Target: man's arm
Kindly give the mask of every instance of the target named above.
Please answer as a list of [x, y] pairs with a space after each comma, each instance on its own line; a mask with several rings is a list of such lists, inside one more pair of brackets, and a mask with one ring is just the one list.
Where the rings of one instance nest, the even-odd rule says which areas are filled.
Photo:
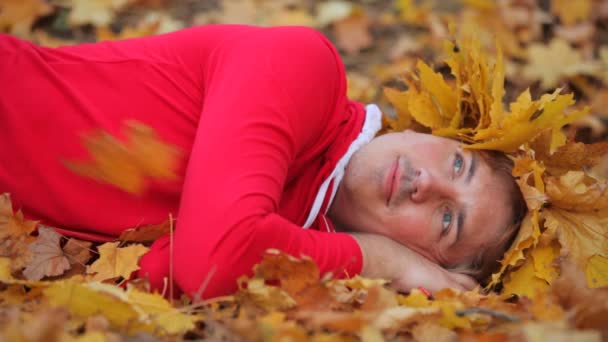
[[[206, 298], [227, 294], [235, 290], [237, 277], [251, 273], [252, 266], [261, 260], [265, 250], [275, 248], [296, 256], [307, 255], [314, 259], [322, 272], [357, 274], [362, 270], [360, 249], [353, 237], [345, 233], [328, 233], [304, 229], [277, 213], [286, 186], [289, 169], [300, 155], [316, 144], [332, 115], [344, 115], [346, 98], [344, 71], [335, 53], [317, 32], [303, 28], [261, 29], [257, 28], [232, 37], [212, 51], [204, 71], [204, 103], [186, 173], [174, 237], [172, 273], [179, 288], [191, 296], [203, 286], [202, 296]], [[154, 288], [163, 288], [163, 278], [169, 274], [169, 242], [166, 237], [155, 243], [151, 251], [142, 259], [140, 276], [148, 275]]]
[[363, 264], [361, 275], [366, 277], [391, 279], [393, 288], [402, 291], [407, 291], [421, 286], [432, 292], [448, 287], [464, 290], [473, 289], [477, 284], [472, 278], [463, 274], [450, 272], [404, 246], [382, 235], [361, 233], [352, 233], [361, 248], [363, 259]]

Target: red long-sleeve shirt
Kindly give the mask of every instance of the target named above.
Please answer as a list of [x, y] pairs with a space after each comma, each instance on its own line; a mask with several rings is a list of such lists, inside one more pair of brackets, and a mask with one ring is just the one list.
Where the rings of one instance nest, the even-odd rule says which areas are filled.
[[[333, 271], [339, 276], [357, 274], [362, 268], [361, 250], [349, 234], [327, 232], [324, 214], [330, 195], [324, 196], [320, 214], [313, 217], [312, 229], [303, 229], [320, 186], [333, 172], [353, 141], [360, 135], [365, 119], [365, 108], [347, 99], [344, 68], [335, 49], [322, 35], [313, 30], [301, 27], [261, 28], [242, 26], [202, 26], [164, 35], [129, 40], [46, 49], [7, 35], [0, 36], [0, 192], [11, 192], [15, 207], [23, 209], [26, 215], [61, 228], [63, 234], [93, 240], [110, 240], [126, 229], [166, 221], [170, 212], [178, 217], [174, 237], [174, 280], [182, 291], [192, 295], [205, 282], [204, 298], [226, 294], [236, 289], [236, 278], [249, 272], [267, 248], [276, 248], [295, 255], [309, 255], [318, 263], [322, 272]], [[82, 142], [82, 136], [101, 129], [123, 140], [125, 121], [136, 120], [153, 128], [161, 140], [182, 150], [177, 181], [148, 180], [143, 194], [134, 194], [74, 173], [65, 166], [64, 160], [87, 160], [91, 158]], [[161, 288], [169, 270], [169, 238], [163, 236], [140, 261], [140, 275], [149, 277], [154, 288]]]

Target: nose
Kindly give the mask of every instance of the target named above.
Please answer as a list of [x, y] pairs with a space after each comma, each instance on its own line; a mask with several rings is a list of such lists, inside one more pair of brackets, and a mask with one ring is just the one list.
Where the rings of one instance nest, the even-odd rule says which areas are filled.
[[449, 196], [450, 190], [449, 182], [442, 178], [435, 175], [425, 168], [421, 168], [416, 171], [416, 177], [413, 183], [413, 190], [411, 194], [411, 201], [420, 203], [436, 197], [445, 197]]

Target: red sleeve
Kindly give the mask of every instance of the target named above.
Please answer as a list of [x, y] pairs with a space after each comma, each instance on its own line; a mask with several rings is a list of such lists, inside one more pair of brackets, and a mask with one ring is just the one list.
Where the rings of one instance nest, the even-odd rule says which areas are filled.
[[[277, 214], [289, 167], [303, 150], [312, 147], [330, 116], [344, 103], [341, 84], [344, 75], [335, 52], [317, 31], [304, 28], [291, 28], [286, 35], [286, 29], [271, 29], [238, 36], [220, 46], [212, 53], [205, 71], [205, 98], [201, 118], [187, 170], [174, 239], [174, 279], [181, 290], [190, 295], [197, 292], [204, 282], [203, 298], [232, 293], [236, 288], [236, 278], [248, 274], [267, 248], [277, 248], [293, 255], [308, 255], [317, 262], [322, 272], [341, 270], [351, 275], [360, 273], [362, 256], [358, 245], [351, 235], [343, 233], [328, 233], [304, 229]], [[162, 288], [162, 280], [168, 273], [168, 237], [156, 242], [151, 252], [141, 260], [142, 274], [148, 274], [154, 288]]]

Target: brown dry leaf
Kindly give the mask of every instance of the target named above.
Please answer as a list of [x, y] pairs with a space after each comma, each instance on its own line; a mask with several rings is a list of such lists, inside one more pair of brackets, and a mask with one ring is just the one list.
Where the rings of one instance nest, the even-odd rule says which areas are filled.
[[357, 11], [353, 11], [349, 17], [334, 22], [334, 32], [336, 36], [336, 45], [348, 54], [356, 54], [368, 47], [373, 43], [373, 38], [370, 33], [370, 20], [365, 12]]
[[170, 233], [172, 223], [168, 220], [159, 224], [153, 225], [148, 225], [130, 229], [123, 231], [117, 240], [121, 241], [130, 242], [148, 242], [153, 241], [162, 236]]
[[608, 317], [608, 288], [594, 288], [590, 289], [586, 285], [585, 277], [580, 268], [570, 262], [566, 262], [561, 265], [562, 272], [560, 277], [554, 282], [552, 290], [553, 294], [558, 298], [560, 303], [564, 309], [569, 311], [568, 319], [577, 329], [596, 329], [602, 332], [604, 340], [608, 337], [608, 326], [606, 323], [606, 317]]
[[6, 32], [24, 38], [29, 37], [32, 25], [38, 18], [49, 14], [53, 11], [53, 7], [45, 0], [2, 0], [0, 3], [0, 32]]
[[4, 240], [0, 242], [0, 257], [5, 257], [10, 258], [11, 262], [10, 264], [12, 272], [17, 272], [24, 268], [31, 258], [31, 254], [25, 239], [24, 236], [20, 238], [9, 238]]
[[92, 160], [88, 162], [74, 161], [63, 161], [67, 168], [80, 175], [92, 178], [101, 182], [113, 185], [132, 194], [141, 194], [146, 188], [146, 179], [151, 179], [165, 181], [174, 181], [178, 178], [176, 171], [180, 154], [177, 148], [160, 140], [153, 128], [136, 121], [130, 121], [125, 124], [125, 130], [126, 142], [122, 142], [106, 132], [93, 132], [83, 137], [85, 147], [89, 151]]
[[542, 162], [550, 170], [553, 175], [559, 175], [569, 170], [575, 171], [580, 170], [585, 170], [594, 166], [608, 153], [608, 142], [599, 142], [591, 144], [587, 144], [570, 141], [556, 150], [553, 154], [550, 153], [548, 144], [549, 144], [546, 133], [545, 136], [535, 140], [531, 146], [535, 152], [536, 159]]
[[87, 268], [87, 274], [93, 274], [92, 280], [100, 281], [122, 277], [129, 280], [131, 273], [139, 269], [138, 261], [141, 256], [146, 253], [149, 249], [140, 244], [135, 244], [125, 247], [119, 248], [119, 242], [109, 242], [99, 246], [98, 245], [99, 259]]
[[254, 267], [254, 271], [255, 277], [263, 279], [266, 281], [280, 281], [279, 287], [289, 295], [301, 307], [311, 308], [312, 307], [321, 307], [327, 304], [329, 300], [329, 292], [327, 288], [320, 283], [320, 274], [317, 266], [313, 260], [307, 257], [295, 258], [277, 250], [271, 250], [267, 251], [262, 262]]
[[547, 45], [536, 43], [531, 44], [528, 48], [528, 54], [529, 62], [523, 69], [523, 76], [530, 80], [541, 80], [541, 88], [548, 89], [555, 87], [561, 79], [580, 75], [593, 75], [599, 70], [598, 66], [595, 62], [583, 60], [582, 54], [577, 50], [573, 49], [565, 40], [555, 38]]
[[28, 246], [32, 256], [31, 260], [27, 263], [23, 273], [26, 279], [36, 281], [48, 276], [57, 276], [62, 274], [66, 271], [70, 269], [70, 263], [68, 259], [61, 248], [60, 243], [62, 236], [49, 227], [39, 226], [38, 231], [39, 234], [36, 240]]
[[70, 238], [64, 246], [63, 251], [69, 261], [71, 265], [79, 265], [84, 266], [89, 261], [92, 256], [91, 247], [93, 242], [79, 240], [74, 238]]

